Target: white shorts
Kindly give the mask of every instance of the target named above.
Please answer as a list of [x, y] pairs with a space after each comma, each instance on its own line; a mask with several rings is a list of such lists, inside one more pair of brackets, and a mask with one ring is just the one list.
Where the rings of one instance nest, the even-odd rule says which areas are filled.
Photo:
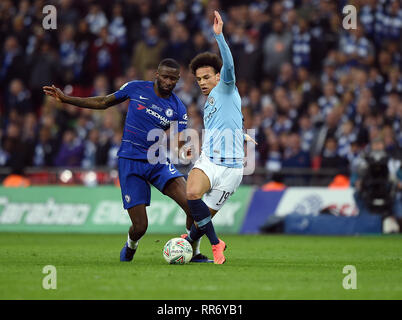
[[242, 180], [243, 174], [243, 168], [234, 168], [218, 165], [212, 162], [205, 154], [201, 153], [200, 158], [195, 163], [193, 167], [202, 170], [206, 174], [210, 181], [211, 189], [204, 195], [203, 200], [209, 208], [216, 210], [220, 209], [228, 198], [236, 191]]

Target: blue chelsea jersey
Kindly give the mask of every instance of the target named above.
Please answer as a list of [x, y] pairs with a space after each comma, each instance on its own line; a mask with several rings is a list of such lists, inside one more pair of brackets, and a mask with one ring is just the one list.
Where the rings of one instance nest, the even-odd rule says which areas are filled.
[[187, 117], [186, 108], [179, 98], [173, 93], [167, 98], [162, 98], [157, 96], [153, 88], [154, 83], [150, 81], [132, 81], [125, 84], [114, 94], [117, 99], [130, 99], [129, 107], [127, 113], [121, 145], [117, 154], [120, 157], [135, 159], [147, 159], [147, 154], [148, 150], [156, 141], [152, 138], [148, 141], [148, 133], [153, 129], [161, 129], [164, 131], [169, 129], [172, 121], [178, 121], [178, 132], [183, 131], [187, 126]]

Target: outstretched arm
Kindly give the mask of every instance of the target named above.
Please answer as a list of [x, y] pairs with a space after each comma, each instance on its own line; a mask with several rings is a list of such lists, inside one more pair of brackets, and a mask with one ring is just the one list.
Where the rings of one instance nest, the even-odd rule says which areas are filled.
[[235, 82], [234, 61], [230, 49], [225, 40], [222, 32], [223, 26], [223, 22], [221, 17], [218, 11], [214, 11], [215, 16], [214, 20], [214, 24], [213, 28], [222, 58], [223, 62], [223, 66], [221, 72], [221, 79], [227, 84], [234, 84]]
[[54, 85], [50, 86], [44, 86], [43, 90], [45, 94], [50, 96], [61, 102], [71, 104], [79, 107], [93, 109], [106, 109], [111, 106], [118, 104], [124, 101], [126, 99], [117, 99], [114, 94], [106, 95], [108, 96], [103, 96], [89, 97], [85, 98], [69, 96], [65, 94], [58, 88], [57, 89]]

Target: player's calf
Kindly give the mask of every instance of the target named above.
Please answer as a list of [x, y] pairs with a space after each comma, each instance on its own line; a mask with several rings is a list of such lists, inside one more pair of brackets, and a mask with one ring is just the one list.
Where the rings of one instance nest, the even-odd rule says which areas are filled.
[[220, 243], [216, 235], [213, 224], [212, 225], [211, 215], [210, 211], [207, 205], [200, 199], [195, 200], [188, 200], [188, 201], [192, 216], [197, 223], [199, 229], [204, 233], [205, 233], [210, 241], [211, 245], [214, 245]]

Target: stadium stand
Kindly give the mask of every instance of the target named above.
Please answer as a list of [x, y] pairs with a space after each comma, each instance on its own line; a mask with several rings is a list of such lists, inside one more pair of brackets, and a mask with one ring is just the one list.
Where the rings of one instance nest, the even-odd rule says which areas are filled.
[[[359, 157], [374, 139], [383, 138], [388, 155], [397, 157], [402, 146], [402, 6], [398, 0], [342, 1], [304, 0], [207, 1], [163, 0], [80, 1], [70, 0], [46, 1], [58, 9], [57, 30], [44, 30], [42, 26], [44, 0], [1, 0], [0, 5], [0, 140], [0, 160], [2, 178], [11, 173], [41, 172], [41, 168], [73, 167], [77, 169], [116, 168], [116, 154], [127, 109], [127, 102], [103, 112], [81, 109], [58, 103], [43, 96], [42, 85], [56, 84], [68, 94], [86, 96], [109, 94], [126, 82], [136, 79], [152, 80], [156, 66], [162, 58], [169, 57], [178, 60], [182, 66], [181, 79], [175, 91], [188, 107], [189, 127], [202, 129], [202, 97], [188, 69], [189, 59], [206, 50], [217, 52], [210, 29], [213, 9], [222, 11], [225, 24], [225, 35], [234, 55], [238, 90], [241, 94], [245, 129], [256, 128], [257, 148], [257, 169], [255, 175], [244, 178], [244, 183], [265, 184], [273, 172], [284, 176], [284, 185], [328, 185], [337, 174], [350, 175]], [[342, 26], [342, 7], [349, 3], [355, 5], [358, 13], [358, 28], [346, 31]], [[104, 179], [109, 183], [115, 180]]]

